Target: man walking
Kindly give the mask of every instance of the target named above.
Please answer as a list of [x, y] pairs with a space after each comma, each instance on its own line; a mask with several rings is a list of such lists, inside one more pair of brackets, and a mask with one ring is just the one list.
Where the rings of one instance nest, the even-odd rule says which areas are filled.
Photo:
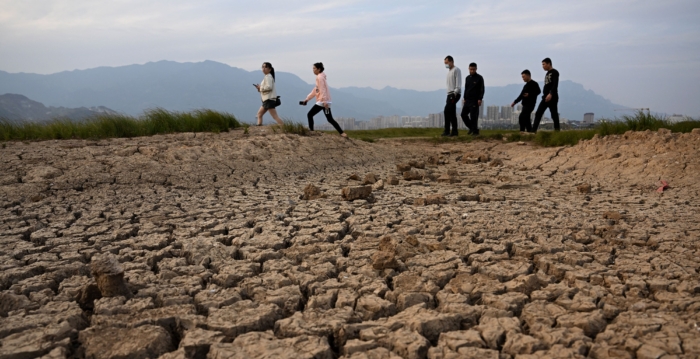
[[530, 122], [530, 116], [535, 107], [537, 97], [541, 92], [539, 85], [536, 81], [532, 80], [530, 71], [526, 69], [521, 74], [523, 80], [525, 84], [519, 96], [510, 106], [513, 107], [522, 100], [522, 110], [519, 117], [520, 132], [532, 132], [532, 126]]
[[546, 109], [549, 108], [554, 125], [554, 131], [560, 131], [559, 115], [557, 106], [559, 97], [558, 92], [559, 72], [552, 67], [552, 63], [550, 58], [545, 58], [542, 62], [542, 66], [545, 71], [547, 71], [545, 78], [545, 84], [543, 90], [543, 99], [540, 103], [537, 109], [532, 130], [533, 133], [537, 131], [541, 119]]
[[461, 70], [454, 65], [454, 60], [452, 56], [447, 56], [444, 60], [445, 65], [448, 70], [446, 85], [447, 83], [447, 98], [444, 113], [445, 122], [443, 136], [448, 136], [453, 137], [458, 135], [457, 122], [456, 106], [461, 96]]
[[464, 123], [469, 129], [469, 134], [477, 136], [479, 135], [478, 123], [479, 109], [482, 103], [485, 91], [485, 87], [483, 77], [477, 73], [477, 64], [473, 62], [469, 64], [469, 74], [465, 80], [465, 88], [463, 104], [461, 115]]

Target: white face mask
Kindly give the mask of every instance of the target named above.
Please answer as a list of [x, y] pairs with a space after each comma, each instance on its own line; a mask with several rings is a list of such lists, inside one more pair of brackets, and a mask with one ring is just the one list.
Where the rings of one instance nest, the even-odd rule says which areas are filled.
[[450, 68], [449, 64], [445, 64], [445, 68], [449, 69]]

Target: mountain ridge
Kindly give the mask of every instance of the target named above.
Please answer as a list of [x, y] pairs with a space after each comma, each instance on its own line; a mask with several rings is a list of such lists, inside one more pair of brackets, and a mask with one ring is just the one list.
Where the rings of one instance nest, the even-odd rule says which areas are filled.
[[[259, 71], [249, 71], [211, 60], [199, 62], [179, 62], [163, 60], [159, 61], [115, 67], [105, 66], [82, 70], [70, 70], [47, 75], [26, 73], [11, 73], [0, 71], [0, 93], [19, 93], [48, 106], [81, 107], [105, 106], [111, 109], [136, 116], [148, 108], [161, 107], [168, 110], [181, 111], [204, 108], [233, 113], [242, 121], [252, 122], [260, 104], [260, 96], [250, 84], [260, 82], [263, 74]], [[359, 120], [367, 120], [378, 115], [422, 116], [443, 111], [445, 98], [445, 90], [424, 91], [401, 89], [386, 86], [379, 90], [369, 87], [331, 87], [335, 117], [353, 117]], [[561, 81], [560, 86], [561, 99], [559, 107], [562, 117], [581, 121], [584, 112], [594, 112], [597, 118], [615, 116], [614, 109], [626, 107], [612, 102], [572, 81]], [[309, 108], [297, 105], [298, 101], [304, 99], [313, 87], [294, 74], [285, 72], [277, 72], [277, 88], [283, 104], [278, 111], [281, 116], [304, 122]], [[504, 86], [486, 87], [485, 105], [507, 106], [518, 94], [522, 85], [512, 84]]]

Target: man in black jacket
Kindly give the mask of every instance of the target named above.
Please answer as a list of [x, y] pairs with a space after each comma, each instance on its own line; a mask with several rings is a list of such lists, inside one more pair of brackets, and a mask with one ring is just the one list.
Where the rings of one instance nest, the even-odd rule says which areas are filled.
[[463, 121], [468, 128], [471, 135], [478, 136], [479, 134], [478, 124], [479, 108], [481, 106], [485, 90], [484, 80], [482, 76], [476, 73], [477, 67], [476, 63], [470, 63], [469, 68], [469, 74], [465, 80], [465, 89], [461, 116]]
[[545, 78], [545, 84], [543, 90], [543, 101], [541, 101], [537, 109], [533, 126], [533, 132], [536, 132], [542, 117], [546, 109], [549, 108], [554, 124], [554, 130], [559, 132], [560, 128], [558, 109], [557, 107], [559, 98], [558, 94], [559, 72], [552, 67], [552, 63], [550, 58], [545, 58], [542, 62], [542, 66], [545, 71], [547, 71]]
[[539, 85], [536, 81], [532, 80], [530, 71], [526, 69], [521, 74], [523, 81], [526, 83], [523, 88], [519, 96], [510, 106], [513, 107], [522, 100], [522, 110], [519, 117], [520, 132], [532, 132], [532, 127], [530, 121], [531, 114], [535, 107], [537, 97], [541, 92]]

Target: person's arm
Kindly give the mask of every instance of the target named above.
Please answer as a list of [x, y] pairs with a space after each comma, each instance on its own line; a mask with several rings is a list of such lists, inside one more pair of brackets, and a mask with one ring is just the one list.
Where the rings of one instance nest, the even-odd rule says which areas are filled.
[[550, 94], [554, 95], [558, 95], [558, 94], [559, 72], [555, 70], [555, 71], [552, 72], [551, 83], [552, 86], [551, 87]]
[[478, 104], [481, 105], [485, 92], [485, 86], [484, 81], [482, 76], [480, 76], [480, 86], [478, 100]]
[[532, 96], [537, 97], [540, 93], [541, 95], [541, 90], [538, 83], [535, 81], [531, 81], [532, 85], [531, 86], [531, 90], [530, 88], [529, 93], [532, 93]]
[[461, 75], [462, 77], [461, 71], [460, 69], [456, 69], [455, 74], [455, 87], [454, 92], [456, 95], [460, 95], [461, 93], [462, 86]]
[[266, 94], [272, 91], [272, 85], [270, 81], [271, 75], [266, 75], [263, 80], [260, 86], [260, 92], [264, 94]]

